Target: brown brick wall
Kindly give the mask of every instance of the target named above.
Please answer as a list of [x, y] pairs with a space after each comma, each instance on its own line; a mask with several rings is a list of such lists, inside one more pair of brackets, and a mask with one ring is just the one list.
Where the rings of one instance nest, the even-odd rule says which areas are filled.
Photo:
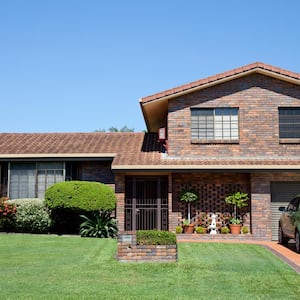
[[[187, 205], [179, 201], [179, 195], [182, 188], [192, 188], [197, 190], [200, 195], [200, 200], [191, 206], [192, 212], [192, 216], [196, 215], [197, 211], [212, 212], [232, 212], [232, 207], [226, 204], [224, 200], [225, 196], [238, 190], [248, 192], [251, 200], [248, 206], [242, 210], [242, 214], [250, 215], [247, 225], [251, 230], [253, 239], [271, 240], [272, 236], [271, 211], [271, 192], [270, 188], [271, 182], [294, 181], [300, 181], [300, 174], [292, 172], [284, 172], [284, 173], [268, 171], [269, 172], [245, 173], [215, 173], [211, 172], [193, 173], [175, 173], [169, 176], [169, 230], [174, 232], [176, 227], [187, 215]], [[124, 175], [116, 174], [117, 213], [118, 224], [120, 232], [124, 231], [124, 223], [125, 219], [124, 212], [124, 200], [125, 194]]]
[[119, 261], [128, 262], [177, 262], [177, 245], [137, 245], [136, 240], [136, 234], [124, 233], [118, 236], [118, 245], [117, 256], [116, 256]]
[[295, 173], [291, 172], [280, 173], [276, 172], [262, 172], [251, 174], [251, 209], [252, 231], [253, 236], [255, 239], [272, 240], [272, 231], [271, 208], [271, 182], [282, 181], [300, 181], [300, 174]]
[[94, 181], [101, 182], [107, 184], [113, 184], [114, 182], [114, 176], [111, 169], [111, 162], [107, 162], [105, 161], [101, 162], [91, 161], [86, 161], [88, 162], [77, 163], [77, 177], [79, 180]]
[[[180, 97], [169, 101], [168, 128], [169, 155], [183, 157], [196, 156], [207, 157], [211, 156], [218, 157], [222, 156], [226, 157], [231, 156], [248, 156], [299, 155], [299, 145], [287, 144], [279, 144], [278, 121], [278, 107], [283, 106], [300, 106], [300, 87], [292, 84], [267, 77], [262, 75], [257, 74], [234, 80], [197, 92]], [[190, 131], [190, 106], [205, 107], [239, 107], [239, 134], [240, 132], [239, 144], [191, 144]]]
[[169, 183], [168, 192], [168, 210], [169, 216], [168, 214], [169, 220], [169, 231], [171, 231], [175, 232], [175, 229], [176, 227], [180, 222], [182, 218], [182, 213], [178, 210], [174, 209], [173, 204], [173, 195], [172, 190], [173, 186], [172, 181], [173, 183], [172, 175], [169, 175], [168, 181], [169, 180], [168, 185]]
[[115, 177], [115, 191], [117, 200], [116, 211], [117, 222], [119, 231], [124, 231], [125, 227], [125, 179], [125, 175], [123, 174], [116, 174]]
[[[199, 201], [191, 204], [191, 215], [192, 217], [196, 215], [197, 211], [208, 212], [233, 212], [233, 207], [225, 202], [225, 197], [230, 194], [237, 191], [242, 191], [246, 192], [250, 195], [250, 175], [243, 173], [178, 173], [173, 175], [173, 196], [172, 211], [177, 213], [177, 218], [170, 221], [170, 230], [174, 231], [176, 226], [180, 223], [182, 219], [187, 217], [187, 204], [179, 201], [179, 196], [182, 189], [187, 188], [191, 188], [195, 190], [199, 193]], [[241, 214], [250, 213], [251, 205], [249, 200], [249, 206], [245, 207], [241, 212]]]

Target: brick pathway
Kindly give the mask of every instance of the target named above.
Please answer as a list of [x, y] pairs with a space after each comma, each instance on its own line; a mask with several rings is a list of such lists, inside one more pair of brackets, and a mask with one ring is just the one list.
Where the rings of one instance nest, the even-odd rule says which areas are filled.
[[295, 243], [290, 242], [286, 247], [277, 243], [279, 242], [274, 242], [255, 240], [251, 237], [247, 239], [241, 235], [233, 236], [224, 238], [224, 235], [217, 235], [213, 236], [209, 235], [201, 235], [201, 236], [194, 234], [188, 235], [190, 234], [182, 234], [177, 236], [177, 242], [210, 242], [233, 243], [242, 243], [257, 244], [262, 246], [269, 250], [292, 267], [294, 270], [300, 274], [300, 254], [295, 252]]

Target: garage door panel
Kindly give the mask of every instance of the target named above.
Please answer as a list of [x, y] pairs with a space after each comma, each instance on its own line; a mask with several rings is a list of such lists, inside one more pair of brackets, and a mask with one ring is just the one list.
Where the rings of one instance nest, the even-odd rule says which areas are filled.
[[294, 198], [295, 195], [300, 194], [300, 182], [271, 182], [271, 204], [272, 226], [272, 240], [278, 241], [278, 223], [282, 212], [279, 211], [279, 207], [282, 206], [286, 207], [290, 201]]

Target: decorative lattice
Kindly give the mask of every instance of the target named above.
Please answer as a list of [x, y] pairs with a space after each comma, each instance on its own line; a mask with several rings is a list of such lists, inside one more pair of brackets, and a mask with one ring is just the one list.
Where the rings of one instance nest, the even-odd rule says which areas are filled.
[[[206, 224], [211, 223], [211, 218], [210, 214], [215, 213], [218, 217], [217, 224], [223, 224], [228, 223], [227, 219], [233, 216], [233, 206], [225, 202], [225, 197], [235, 192], [240, 191], [247, 192], [250, 196], [249, 190], [249, 186], [248, 182], [243, 182], [239, 183], [237, 182], [223, 183], [219, 182], [207, 183], [202, 183], [199, 179], [200, 183], [191, 183], [187, 184], [183, 182], [179, 183], [177, 186], [175, 194], [176, 199], [179, 199], [180, 191], [187, 188], [192, 189], [197, 191], [199, 195], [199, 200], [191, 204], [191, 216], [195, 219], [201, 217], [198, 213], [205, 213], [206, 215], [205, 220]], [[182, 215], [183, 220], [187, 215], [187, 203], [177, 200], [175, 204]], [[241, 209], [238, 213], [240, 217], [244, 217], [242, 216], [250, 213], [250, 199], [248, 206]]]

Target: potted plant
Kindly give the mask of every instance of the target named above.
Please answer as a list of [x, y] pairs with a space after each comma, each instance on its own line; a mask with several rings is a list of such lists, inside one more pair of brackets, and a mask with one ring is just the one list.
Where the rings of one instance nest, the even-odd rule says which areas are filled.
[[230, 219], [230, 230], [232, 234], [240, 234], [241, 232], [241, 228], [242, 226], [241, 221], [238, 217], [238, 209], [242, 208], [247, 206], [249, 198], [247, 193], [241, 192], [235, 192], [234, 194], [230, 195], [225, 198], [225, 202], [234, 206], [234, 217]]
[[196, 226], [187, 219], [185, 219], [184, 221], [183, 219], [182, 225], [183, 229], [183, 233], [191, 234], [194, 233], [194, 227]]
[[180, 195], [180, 201], [185, 202], [187, 202], [188, 208], [188, 215], [186, 220], [184, 220], [183, 224], [184, 232], [187, 233], [193, 233], [194, 231], [194, 225], [195, 224], [191, 223], [191, 203], [197, 201], [199, 198], [198, 194], [196, 191], [188, 189], [186, 189], [182, 191]]
[[238, 218], [231, 218], [230, 223], [229, 225], [231, 234], [240, 234], [241, 232], [241, 226], [242, 228], [241, 220]]

